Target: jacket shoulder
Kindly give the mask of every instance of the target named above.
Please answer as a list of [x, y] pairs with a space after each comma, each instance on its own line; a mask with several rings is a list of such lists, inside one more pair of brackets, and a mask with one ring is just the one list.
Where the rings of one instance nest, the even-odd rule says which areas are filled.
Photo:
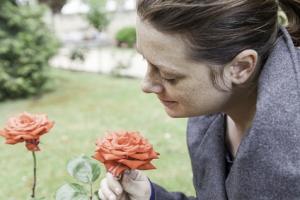
[[204, 115], [200, 116], [192, 117], [188, 119], [187, 128], [187, 141], [189, 146], [193, 143], [197, 143], [199, 144], [210, 126], [210, 124], [219, 116], [223, 114], [213, 114], [211, 115]]

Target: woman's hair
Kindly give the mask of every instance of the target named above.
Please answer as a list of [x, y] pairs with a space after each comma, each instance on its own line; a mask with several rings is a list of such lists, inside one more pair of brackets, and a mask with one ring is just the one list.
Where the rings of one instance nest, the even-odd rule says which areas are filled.
[[280, 6], [287, 15], [289, 24], [287, 28], [293, 39], [295, 46], [300, 46], [300, 0], [280, 0], [279, 3]]
[[296, 46], [300, 45], [300, 0], [279, 0], [279, 2], [275, 0], [137, 0], [137, 7], [138, 14], [142, 20], [148, 21], [152, 25], [159, 31], [167, 33], [179, 35], [188, 43], [189, 57], [197, 61], [203, 61], [215, 65], [223, 65], [229, 63], [237, 55], [242, 51], [246, 49], [252, 49], [256, 50], [262, 63], [266, 59], [275, 44], [278, 37], [279, 28], [278, 19], [278, 11], [279, 5], [285, 11], [288, 17], [289, 23], [288, 29]]

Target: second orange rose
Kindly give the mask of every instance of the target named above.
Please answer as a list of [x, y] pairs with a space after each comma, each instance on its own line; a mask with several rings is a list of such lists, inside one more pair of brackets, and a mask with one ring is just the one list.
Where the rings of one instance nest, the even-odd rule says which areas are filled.
[[154, 159], [158, 158], [159, 153], [155, 152], [151, 144], [143, 137], [137, 132], [133, 132], [123, 131], [121, 132], [113, 132], [109, 134], [103, 139], [98, 139], [96, 143], [96, 149], [95, 154], [93, 157], [101, 162], [105, 165], [106, 169], [116, 177], [122, 175], [125, 170], [130, 169], [138, 169], [143, 170], [156, 169], [154, 165], [150, 163]]

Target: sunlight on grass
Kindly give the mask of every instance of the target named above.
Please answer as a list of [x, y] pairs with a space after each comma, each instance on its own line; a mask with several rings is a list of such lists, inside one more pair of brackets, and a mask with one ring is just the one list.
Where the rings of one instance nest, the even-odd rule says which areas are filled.
[[[70, 72], [58, 70], [51, 70], [55, 90], [38, 99], [11, 101], [0, 103], [0, 127], [2, 127], [9, 116], [25, 111], [36, 113], [47, 113], [50, 119], [55, 121], [55, 126], [50, 133], [42, 137], [40, 147], [42, 151], [37, 153], [38, 161], [38, 183], [37, 192], [38, 196], [44, 196], [48, 199], [54, 199], [55, 190], [66, 181], [74, 181], [68, 175], [65, 169], [68, 160], [81, 154], [92, 156], [95, 148], [95, 140], [104, 135], [106, 131], [121, 130], [137, 130], [147, 137], [157, 151], [161, 153], [161, 158], [152, 162], [157, 166], [157, 170], [146, 172], [152, 180], [171, 190], [184, 192], [188, 195], [194, 195], [190, 163], [187, 152], [185, 136], [186, 119], [173, 119], [168, 117], [154, 95], [146, 95], [141, 92], [139, 80], [116, 78], [94, 74]], [[3, 144], [5, 139], [1, 138], [0, 149], [0, 178], [0, 199], [13, 200], [23, 200], [30, 195], [32, 176], [32, 161], [31, 154], [25, 149], [24, 144], [20, 144], [12, 146]], [[106, 173], [102, 169], [102, 176]]]

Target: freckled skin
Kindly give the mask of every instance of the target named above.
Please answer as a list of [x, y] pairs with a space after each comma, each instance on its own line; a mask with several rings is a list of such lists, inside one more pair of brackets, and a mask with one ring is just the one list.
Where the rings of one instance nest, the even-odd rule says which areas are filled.
[[[144, 92], [156, 94], [158, 98], [165, 100], [175, 102], [170, 106], [165, 106], [165, 111], [172, 117], [188, 117], [215, 113], [224, 110], [226, 106], [229, 102], [231, 97], [231, 93], [217, 90], [213, 85], [210, 75], [210, 67], [203, 63], [197, 62], [187, 58], [187, 54], [185, 42], [177, 35], [173, 35], [157, 31], [150, 23], [137, 19], [137, 49], [149, 63], [147, 73], [143, 81], [142, 88]], [[171, 83], [164, 79], [165, 74], [173, 70], [179, 73], [171, 78], [175, 78], [175, 82]], [[164, 66], [163, 68], [159, 66]]]

